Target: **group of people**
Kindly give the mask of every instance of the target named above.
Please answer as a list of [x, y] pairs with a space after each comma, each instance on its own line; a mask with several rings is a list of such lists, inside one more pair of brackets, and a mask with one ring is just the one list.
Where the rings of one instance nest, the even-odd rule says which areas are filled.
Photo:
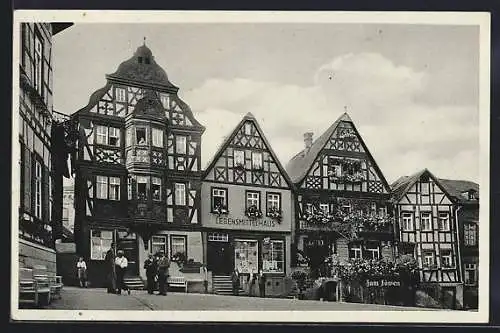
[[167, 295], [167, 282], [169, 275], [170, 260], [166, 257], [164, 252], [161, 251], [154, 256], [151, 253], [144, 263], [144, 268], [146, 272], [147, 280], [147, 288], [148, 294], [153, 294], [156, 288], [156, 284], [158, 284], [159, 295]]
[[[261, 269], [257, 275], [251, 272], [247, 279], [248, 289], [248, 296], [254, 296], [254, 289], [257, 284], [259, 288], [259, 293], [260, 297], [264, 298], [265, 296], [266, 276]], [[239, 284], [241, 283], [240, 278], [240, 273], [236, 267], [233, 272], [231, 277], [232, 283], [232, 287], [233, 295], [238, 296], [241, 285]]]
[[115, 254], [115, 245], [113, 242], [110, 249], [107, 252], [105, 258], [106, 265], [108, 269], [107, 282], [107, 292], [117, 294], [121, 296], [122, 290], [127, 292], [130, 296], [130, 289], [125, 283], [124, 278], [126, 270], [128, 266], [128, 261], [124, 254], [123, 250], [116, 251], [116, 257]]

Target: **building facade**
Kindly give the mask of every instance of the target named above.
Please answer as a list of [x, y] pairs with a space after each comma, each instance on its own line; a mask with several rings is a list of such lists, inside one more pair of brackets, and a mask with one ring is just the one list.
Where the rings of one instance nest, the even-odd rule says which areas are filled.
[[399, 178], [393, 185], [393, 190], [395, 205], [395, 214], [398, 218], [396, 231], [399, 241], [398, 250], [400, 254], [406, 254], [414, 256], [417, 260], [420, 277], [420, 288], [428, 290], [429, 294], [443, 304], [453, 308], [460, 308], [463, 304], [463, 278], [462, 259], [460, 253], [459, 225], [457, 219], [457, 211], [460, 203], [434, 175], [429, 170], [423, 170], [411, 176]]
[[285, 292], [284, 277], [290, 273], [292, 233], [292, 228], [294, 221], [294, 211], [292, 193], [292, 184], [254, 116], [249, 113], [240, 122], [222, 145], [205, 171], [203, 176], [201, 209], [202, 213], [203, 237], [205, 245], [204, 259], [215, 280], [220, 276], [229, 276], [234, 269], [239, 270], [244, 283], [251, 273], [256, 274], [261, 270], [268, 276], [268, 295], [279, 295]]
[[62, 213], [63, 238], [64, 242], [74, 242], [74, 222], [75, 218], [74, 199], [74, 186], [70, 185], [63, 186], [63, 195], [62, 206], [63, 204]]
[[459, 236], [459, 253], [461, 257], [464, 287], [463, 305], [467, 308], [478, 308], [478, 289], [479, 281], [478, 277], [479, 257], [479, 185], [473, 182], [460, 180], [439, 179], [446, 190], [455, 198], [458, 203], [458, 209], [457, 213]]
[[77, 120], [80, 133], [75, 161], [75, 236], [78, 253], [86, 258], [89, 266], [89, 279], [92, 285], [104, 285], [106, 273], [103, 259], [112, 242], [124, 251], [129, 261], [128, 276], [129, 280], [145, 278], [142, 263], [148, 254], [163, 251], [174, 261], [202, 260], [202, 240], [200, 226], [201, 162], [201, 138], [204, 128], [194, 117], [190, 107], [177, 96], [178, 88], [170, 82], [165, 71], [157, 64], [151, 51], [146, 45], [141, 45], [131, 58], [121, 63], [115, 73], [106, 76], [107, 84], [90, 96], [89, 104], [74, 114], [73, 118]]
[[54, 202], [55, 196], [54, 182], [57, 177], [54, 164], [52, 151], [53, 129], [53, 86], [52, 37], [72, 24], [30, 23], [22, 23], [20, 27], [21, 31], [19, 93], [19, 136], [20, 154], [19, 158], [20, 176], [19, 232], [19, 261], [21, 266], [28, 267], [35, 265], [45, 265], [50, 273], [56, 273], [56, 256], [54, 248], [55, 239], [60, 238], [60, 202]]
[[384, 257], [393, 258], [393, 235], [392, 210], [390, 206], [390, 188], [348, 114], [344, 113], [313, 143], [312, 132], [304, 135], [305, 149], [292, 158], [286, 168], [296, 188], [295, 206], [296, 210], [296, 235], [294, 241], [296, 265], [310, 267], [315, 275], [321, 275], [325, 259], [334, 255], [340, 260], [346, 260], [350, 258], [365, 258], [376, 259]]

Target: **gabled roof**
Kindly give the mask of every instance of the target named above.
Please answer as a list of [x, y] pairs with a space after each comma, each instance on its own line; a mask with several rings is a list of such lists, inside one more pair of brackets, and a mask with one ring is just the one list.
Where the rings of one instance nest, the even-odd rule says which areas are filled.
[[321, 151], [325, 146], [341, 122], [350, 122], [366, 153], [373, 163], [373, 166], [380, 176], [381, 180], [388, 191], [390, 191], [390, 187], [378, 166], [372, 156], [348, 113], [344, 113], [319, 137], [315, 140], [309, 149], [306, 148], [297, 154], [290, 160], [286, 166], [286, 169], [292, 181], [296, 184], [301, 182], [308, 173], [314, 162]]
[[[461, 180], [439, 179], [442, 185], [447, 189], [450, 194], [458, 199], [463, 202], [470, 202], [474, 200], [465, 199], [462, 195], [462, 193], [472, 190], [479, 193], [479, 184], [471, 181]], [[474, 202], [478, 202], [475, 199]]]
[[391, 185], [392, 193], [393, 200], [399, 201], [408, 190], [424, 175], [428, 175], [440, 188], [451, 200], [454, 197], [440, 181], [440, 180], [433, 175], [428, 169], [423, 169], [409, 176], [403, 176], [398, 179]]
[[263, 132], [258, 122], [252, 113], [248, 112], [236, 126], [233, 130], [230, 135], [228, 135], [218, 149], [213, 158], [208, 165], [203, 174], [203, 180], [207, 176], [223, 153], [227, 148], [237, 134], [240, 129], [246, 121], [251, 121], [255, 126], [267, 149], [275, 162], [278, 169], [291, 189], [294, 187], [293, 183], [290, 178], [271, 146], [269, 142]]

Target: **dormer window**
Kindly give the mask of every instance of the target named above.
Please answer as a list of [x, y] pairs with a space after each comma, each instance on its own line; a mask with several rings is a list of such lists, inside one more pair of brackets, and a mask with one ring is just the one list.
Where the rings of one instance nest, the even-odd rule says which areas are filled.
[[145, 64], [150, 64], [150, 59], [151, 58], [147, 57], [143, 60], [145, 60]]
[[477, 200], [477, 192], [475, 190], [471, 189], [472, 190], [465, 191], [461, 193], [462, 197], [467, 200]]
[[126, 102], [126, 93], [125, 89], [121, 88], [116, 88], [116, 101], [121, 102]]
[[142, 64], [142, 60], [143, 58], [142, 57], [138, 57], [138, 63], [141, 64]]

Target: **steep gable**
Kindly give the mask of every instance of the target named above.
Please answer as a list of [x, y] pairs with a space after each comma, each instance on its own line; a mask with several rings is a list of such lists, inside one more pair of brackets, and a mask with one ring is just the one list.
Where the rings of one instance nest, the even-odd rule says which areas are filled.
[[277, 157], [263, 133], [263, 132], [254, 116], [249, 112], [239, 123], [223, 143], [206, 169], [204, 175], [204, 180], [217, 182], [281, 188], [291, 188], [293, 185]]
[[389, 186], [348, 114], [344, 113], [310, 146], [293, 157], [287, 166], [287, 170], [292, 180], [297, 186], [302, 188], [332, 190], [380, 193], [387, 194], [391, 191]]

